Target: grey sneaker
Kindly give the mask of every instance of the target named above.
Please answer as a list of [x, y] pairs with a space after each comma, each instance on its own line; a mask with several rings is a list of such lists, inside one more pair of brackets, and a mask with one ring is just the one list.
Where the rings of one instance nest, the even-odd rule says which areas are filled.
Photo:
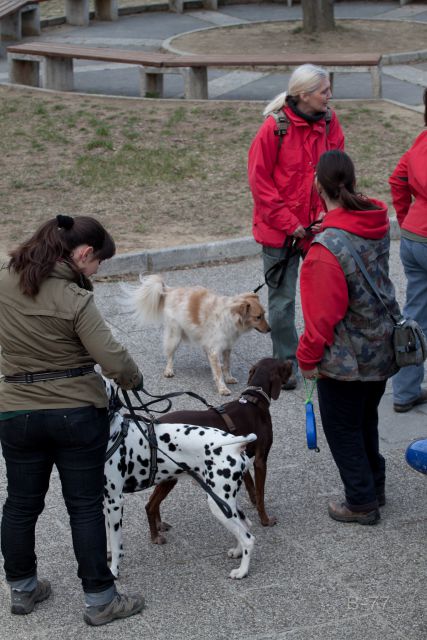
[[129, 617], [138, 613], [144, 608], [145, 602], [143, 596], [136, 594], [128, 595], [117, 593], [111, 602], [105, 605], [99, 606], [93, 606], [87, 607], [83, 616], [84, 620], [88, 625], [97, 626], [107, 624], [117, 619]]
[[11, 610], [12, 614], [23, 615], [31, 613], [34, 609], [36, 604], [48, 598], [51, 593], [51, 585], [49, 581], [41, 579], [39, 580], [35, 589], [31, 591], [21, 591], [11, 590]]

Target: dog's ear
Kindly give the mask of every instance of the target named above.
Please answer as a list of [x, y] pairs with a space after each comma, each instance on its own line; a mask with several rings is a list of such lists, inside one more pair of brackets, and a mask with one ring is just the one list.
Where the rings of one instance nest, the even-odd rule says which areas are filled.
[[248, 380], [247, 384], [249, 385], [253, 376], [255, 371], [255, 367], [254, 366], [250, 369], [249, 373]]
[[280, 375], [274, 375], [274, 376], [271, 382], [271, 397], [273, 400], [277, 400], [279, 398], [283, 383], [282, 378]]
[[240, 313], [242, 317], [242, 318], [246, 318], [249, 314], [251, 309], [251, 303], [247, 301], [244, 302], [243, 301], [240, 307]]
[[278, 400], [282, 387], [282, 385], [286, 383], [291, 375], [293, 370], [293, 366], [290, 360], [280, 361], [280, 363], [277, 372], [272, 378], [271, 396], [273, 400]]
[[251, 306], [249, 302], [243, 301], [241, 301], [232, 307], [232, 312], [236, 314], [238, 316], [239, 320], [242, 324], [247, 317], [250, 311]]

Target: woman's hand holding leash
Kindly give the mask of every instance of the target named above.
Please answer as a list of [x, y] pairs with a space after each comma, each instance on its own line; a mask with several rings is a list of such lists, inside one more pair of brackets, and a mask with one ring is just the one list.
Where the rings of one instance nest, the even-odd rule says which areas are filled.
[[301, 369], [300, 368], [301, 374], [305, 379], [314, 380], [318, 378], [319, 376], [318, 366], [314, 368], [309, 370], [305, 370]]
[[306, 234], [306, 231], [302, 225], [299, 225], [294, 231], [292, 234], [293, 237], [299, 239], [304, 238]]
[[320, 212], [318, 217], [315, 222], [311, 225], [310, 229], [313, 234], [318, 233], [321, 229], [321, 225], [326, 214], [326, 213], [327, 212], [324, 211]]

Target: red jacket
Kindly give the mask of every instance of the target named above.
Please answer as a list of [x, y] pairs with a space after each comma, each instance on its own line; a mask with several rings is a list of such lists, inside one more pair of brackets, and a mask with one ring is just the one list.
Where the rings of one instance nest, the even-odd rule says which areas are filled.
[[393, 202], [399, 224], [402, 228], [421, 236], [427, 237], [427, 130], [419, 135], [410, 149], [401, 158], [389, 180]]
[[[305, 327], [298, 346], [296, 354], [299, 366], [303, 371], [315, 368], [322, 359], [325, 347], [334, 344], [334, 328], [346, 315], [349, 302], [346, 278], [336, 257], [323, 245], [314, 242], [310, 248], [301, 268], [300, 281], [301, 302]], [[372, 200], [382, 209], [365, 211], [350, 211], [338, 208], [327, 213], [322, 224], [321, 231], [329, 227], [339, 228], [365, 238], [376, 239], [382, 238], [389, 230], [389, 220], [386, 206], [382, 201]]]
[[309, 123], [286, 106], [284, 110], [290, 122], [279, 153], [278, 148], [279, 137], [274, 135], [277, 125], [274, 117], [268, 117], [260, 128], [250, 147], [248, 161], [248, 178], [254, 201], [253, 222], [253, 234], [256, 241], [262, 245], [281, 248], [287, 235], [292, 235], [296, 228], [301, 224], [305, 227], [315, 220], [324, 207], [313, 185], [316, 164], [321, 154], [327, 150], [344, 148], [344, 136], [336, 114], [332, 113], [328, 137], [326, 137], [326, 124], [324, 119], [314, 123]]

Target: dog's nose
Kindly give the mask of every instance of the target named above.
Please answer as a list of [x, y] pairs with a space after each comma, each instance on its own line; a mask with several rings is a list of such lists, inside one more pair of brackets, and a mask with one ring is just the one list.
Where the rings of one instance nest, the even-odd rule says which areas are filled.
[[261, 333], [266, 333], [271, 332], [271, 328], [268, 324], [267, 326], [268, 327], [263, 329], [256, 327], [255, 328], [256, 330]]

